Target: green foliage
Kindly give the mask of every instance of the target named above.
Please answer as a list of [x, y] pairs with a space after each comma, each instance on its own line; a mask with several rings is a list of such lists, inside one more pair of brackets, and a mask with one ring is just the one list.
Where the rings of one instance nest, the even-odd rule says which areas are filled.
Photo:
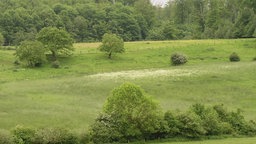
[[200, 117], [202, 121], [202, 125], [206, 131], [206, 135], [214, 135], [231, 134], [229, 130], [232, 129], [231, 125], [228, 125], [220, 120], [218, 113], [211, 107], [206, 108], [204, 105], [200, 104], [196, 104], [191, 107], [191, 110]]
[[232, 62], [236, 62], [240, 61], [240, 58], [237, 53], [233, 52], [229, 57], [229, 60]]
[[164, 119], [167, 123], [169, 129], [168, 130], [167, 135], [168, 137], [172, 137], [179, 136], [180, 132], [179, 125], [180, 123], [178, 119], [177, 118], [176, 113], [170, 111], [166, 111], [168, 112], [165, 112]]
[[46, 60], [45, 51], [46, 53], [46, 51], [42, 43], [38, 41], [23, 41], [20, 46], [16, 49], [16, 53], [15, 54], [18, 59], [22, 62], [26, 63], [27, 66], [32, 67], [37, 67], [42, 65]]
[[53, 60], [56, 60], [58, 55], [61, 54], [70, 55], [73, 50], [73, 40], [70, 35], [70, 34], [65, 31], [66, 30], [56, 28], [54, 27], [44, 27], [37, 35], [37, 40], [38, 40], [43, 43], [43, 44], [52, 54]]
[[14, 139], [12, 135], [11, 135], [9, 131], [1, 130], [0, 131], [0, 143], [3, 144], [14, 144]]
[[[37, 33], [42, 29], [46, 27], [56, 27], [65, 29], [76, 41], [83, 42], [100, 41], [103, 35], [108, 32], [117, 34], [125, 41], [133, 41], [149, 39], [155, 40], [180, 39], [215, 38], [247, 38], [255, 37], [255, 33], [256, 27], [255, 23], [256, 19], [255, 2], [250, 1], [214, 0], [173, 0], [163, 7], [153, 6], [150, 0], [83, 0], [70, 1], [58, 0], [38, 0], [31, 2], [27, 0], [19, 2], [15, 1], [0, 1], [1, 9], [0, 26], [1, 32], [5, 38], [5, 45], [19, 45], [20, 42], [26, 40], [34, 40]], [[165, 21], [173, 20], [173, 24], [166, 25]], [[165, 34], [160, 36], [160, 33]]]
[[98, 116], [95, 121], [91, 127], [90, 132], [91, 138], [94, 143], [109, 143], [119, 141], [126, 141], [123, 139], [123, 135], [119, 132], [119, 127], [113, 118], [109, 115], [105, 114], [102, 114]]
[[187, 56], [183, 55], [185, 54], [179, 53], [174, 53], [172, 54], [170, 59], [172, 64], [175, 65], [180, 65], [185, 64], [188, 60], [187, 61]]
[[2, 34], [1, 32], [0, 34], [0, 46], [2, 46], [4, 44], [5, 40], [3, 35]]
[[178, 127], [180, 131], [180, 134], [185, 137], [192, 138], [199, 138], [203, 136], [206, 132], [202, 124], [203, 122], [200, 118], [199, 116], [192, 112], [188, 112], [180, 114], [177, 116], [177, 120], [179, 121]]
[[147, 97], [145, 95], [141, 88], [133, 84], [125, 83], [119, 87], [114, 89], [111, 96], [107, 98], [107, 100], [104, 106], [104, 111], [103, 109], [104, 114], [97, 118], [95, 122], [92, 126], [92, 139], [96, 141], [107, 142], [112, 142], [116, 141], [127, 142], [135, 140], [144, 139], [150, 139], [154, 134], [158, 132], [161, 127], [161, 112], [157, 104]]
[[237, 112], [229, 112], [225, 109], [223, 105], [216, 105], [212, 108], [218, 113], [220, 120], [231, 125], [232, 128], [234, 133], [242, 135], [254, 135], [256, 134], [255, 127], [256, 126], [255, 122], [251, 121], [247, 122], [242, 114], [240, 109], [237, 110]]
[[19, 125], [15, 127], [12, 131], [12, 132], [16, 139], [15, 141], [20, 142], [22, 142], [22, 144], [29, 144], [33, 143], [34, 138], [35, 134], [35, 130], [31, 128], [25, 127]]
[[36, 131], [33, 144], [34, 143], [39, 144], [78, 144], [78, 138], [73, 134], [67, 130], [62, 128], [43, 128], [45, 129], [40, 129]]
[[102, 39], [102, 44], [99, 48], [99, 50], [104, 52], [108, 53], [108, 58], [110, 58], [111, 60], [112, 54], [113, 53], [121, 53], [125, 52], [124, 45], [124, 43], [122, 39], [116, 35], [114, 34], [110, 34], [106, 33], [106, 35], [105, 33]]
[[155, 27], [150, 30], [149, 31], [147, 37], [148, 40], [164, 40], [165, 38], [163, 34], [163, 32], [162, 27]]

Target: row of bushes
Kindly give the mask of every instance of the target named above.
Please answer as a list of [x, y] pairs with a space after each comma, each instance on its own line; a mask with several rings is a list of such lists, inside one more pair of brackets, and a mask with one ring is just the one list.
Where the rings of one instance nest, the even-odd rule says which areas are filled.
[[195, 104], [190, 107], [188, 111], [183, 112], [177, 111], [167, 111], [164, 114], [158, 104], [150, 97], [138, 86], [131, 83], [125, 83], [114, 89], [106, 101], [102, 112], [92, 125], [90, 131], [91, 140], [95, 143], [111, 143], [116, 142], [121, 143], [125, 143], [133, 141], [145, 141], [150, 140], [181, 137], [182, 138], [201, 138], [205, 137], [229, 135], [244, 135], [249, 136], [256, 135], [256, 123], [253, 121], [246, 121], [239, 109], [235, 112], [226, 110], [223, 105], [217, 105], [208, 107], [202, 104]]
[[[119, 130], [116, 130], [115, 126], [111, 126], [109, 120], [106, 124], [106, 121], [103, 123], [98, 122], [94, 124], [97, 128], [92, 130], [91, 136], [93, 143], [111, 143], [115, 142], [122, 143], [127, 143], [133, 141], [141, 141], [176, 138], [201, 139], [215, 137], [232, 136], [256, 136], [256, 123], [253, 121], [246, 121], [242, 115], [240, 110], [237, 110], [237, 112], [229, 112], [221, 105], [216, 105], [212, 107], [206, 107], [200, 104], [194, 104], [188, 111], [184, 112], [176, 112], [168, 111], [164, 113], [163, 119], [159, 119], [152, 127], [157, 128], [151, 133], [139, 133], [139, 135], [134, 134], [129, 137], [126, 137], [120, 134], [122, 127], [116, 128]], [[106, 126], [102, 130], [102, 126], [99, 126], [99, 124], [104, 124], [105, 122]], [[131, 132], [134, 130], [136, 133], [136, 126]]]
[[195, 139], [214, 136], [233, 135], [256, 136], [256, 123], [253, 121], [246, 121], [240, 110], [229, 112], [223, 105], [207, 106], [200, 104], [194, 104], [186, 112], [174, 111], [168, 111], [164, 113], [157, 102], [156, 102], [150, 97], [138, 86], [131, 83], [125, 83], [113, 90], [111, 95], [107, 99], [104, 105], [102, 113], [95, 119], [94, 123], [90, 126], [89, 135], [84, 134], [80, 136], [66, 129], [60, 128], [52, 128], [34, 129], [18, 126], [10, 132], [0, 131], [0, 144], [80, 144], [91, 142], [96, 143], [111, 143], [115, 142], [122, 143], [128, 143], [134, 141], [143, 141], [178, 137], [185, 138]]
[[225, 109], [223, 105], [216, 105], [211, 107], [207, 107], [201, 104], [195, 104], [187, 112], [181, 113], [176, 113], [169, 111], [165, 112], [164, 119], [168, 125], [167, 133], [165, 133], [165, 137], [176, 137], [178, 136], [190, 138], [199, 138], [205, 136], [211, 136], [232, 135], [244, 135], [251, 136], [256, 135], [256, 123], [253, 121], [246, 121], [239, 109], [235, 112], [232, 111], [230, 112]]
[[151, 133], [136, 135], [134, 135], [128, 139], [126, 139], [120, 135], [115, 135], [115, 138], [111, 137], [113, 133], [117, 133], [113, 127], [108, 127], [111, 131], [111, 133], [106, 133], [105, 129], [95, 129], [91, 131], [91, 135], [85, 134], [77, 134], [73, 133], [66, 129], [60, 128], [49, 128], [37, 129], [37, 130], [20, 126], [15, 127], [11, 132], [3, 130], [0, 130], [0, 143], [3, 144], [82, 144], [89, 143], [91, 139], [93, 143], [99, 143], [124, 142], [143, 140], [150, 140], [162, 138], [173, 138], [177, 137], [192, 138], [200, 138], [213, 136], [232, 135], [237, 135], [256, 136], [256, 123], [253, 121], [246, 121], [242, 114], [240, 110], [230, 112], [225, 109], [223, 105], [216, 105], [212, 107], [207, 107], [201, 104], [194, 104], [188, 111], [184, 112], [176, 112], [168, 111], [164, 113], [163, 119], [159, 119], [159, 122], [155, 123], [158, 130]]
[[36, 130], [34, 129], [21, 126], [16, 126], [11, 132], [4, 130], [0, 130], [0, 143], [3, 144], [82, 144], [89, 143], [89, 136], [85, 134], [80, 134], [82, 135], [75, 134], [66, 129], [62, 128], [48, 128], [38, 129]]
[[[181, 53], [179, 53], [175, 52], [177, 53], [173, 53], [170, 58], [171, 64], [174, 65], [180, 65], [184, 64], [188, 61], [188, 57], [185, 55]], [[229, 56], [229, 60], [232, 62], [236, 62], [240, 61], [240, 58], [238, 54], [234, 52]], [[256, 61], [256, 57], [254, 57], [253, 60]]]

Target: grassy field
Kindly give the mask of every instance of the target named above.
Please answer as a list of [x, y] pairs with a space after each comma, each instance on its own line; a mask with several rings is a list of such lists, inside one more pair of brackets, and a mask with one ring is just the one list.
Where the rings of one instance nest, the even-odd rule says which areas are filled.
[[[14, 51], [6, 50], [0, 50], [0, 129], [11, 129], [18, 125], [22, 125], [30, 127], [66, 127], [78, 132], [85, 131], [99, 113], [107, 96], [110, 94], [113, 88], [125, 82], [131, 82], [139, 85], [161, 105], [164, 111], [177, 109], [184, 110], [195, 103], [203, 103], [207, 105], [219, 104], [223, 103], [230, 110], [241, 108], [244, 112], [245, 118], [256, 120], [256, 62], [251, 60], [256, 56], [256, 39], [242, 39], [240, 40], [192, 40], [152, 42], [150, 41], [125, 43], [126, 53], [115, 55], [112, 60], [107, 59], [107, 56], [97, 50], [98, 43], [91, 43], [87, 44], [83, 43], [75, 44], [76, 51], [72, 57], [60, 59], [61, 64], [61, 68], [57, 69], [51, 68], [50, 64], [43, 65], [45, 67], [31, 69], [12, 65], [15, 59], [13, 55]], [[189, 58], [189, 62], [182, 66], [170, 66], [170, 54], [177, 51], [186, 54]], [[228, 58], [232, 52], [237, 52], [241, 58], [241, 62], [231, 63]], [[235, 138], [230, 140], [236, 142]], [[245, 144], [247, 139], [243, 139]]]

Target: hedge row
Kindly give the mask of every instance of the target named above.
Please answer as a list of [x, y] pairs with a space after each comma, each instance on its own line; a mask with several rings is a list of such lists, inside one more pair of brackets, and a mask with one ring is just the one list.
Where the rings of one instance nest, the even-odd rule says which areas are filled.
[[[117, 128], [110, 126], [111, 122], [111, 119], [107, 119], [107, 121], [97, 120], [93, 127], [91, 134], [92, 141], [95, 143], [110, 143], [115, 142], [122, 143], [134, 141], [142, 141], [162, 139], [171, 138], [180, 138], [199, 139], [207, 137], [211, 137], [236, 136], [240, 135], [247, 136], [256, 136], [256, 123], [253, 121], [246, 121], [239, 108], [236, 112], [232, 111], [230, 112], [225, 109], [223, 105], [216, 105], [211, 107], [207, 107], [201, 104], [194, 104], [188, 111], [184, 112], [175, 112], [169, 111], [165, 112], [163, 118], [160, 118], [159, 121], [154, 123], [155, 128], [152, 133], [141, 133], [138, 135], [135, 134], [127, 138], [122, 135], [122, 127]], [[134, 127], [134, 130], [129, 131], [135, 131], [139, 128]], [[103, 127], [101, 126], [107, 124]]]
[[[21, 126], [16, 126], [13, 130], [9, 131], [4, 130], [0, 130], [0, 143], [3, 144], [84, 144], [92, 142], [97, 143], [127, 142], [134, 141], [149, 140], [182, 137], [180, 138], [198, 139], [206, 137], [217, 136], [222, 136], [226, 135], [235, 136], [241, 135], [246, 136], [256, 136], [256, 125], [255, 121], [246, 121], [239, 108], [236, 112], [232, 111], [230, 112], [225, 109], [223, 105], [216, 105], [211, 107], [207, 107], [201, 104], [196, 104], [191, 106], [189, 110], [185, 112], [178, 112], [168, 111], [163, 114], [163, 119], [159, 119], [158, 126], [158, 130], [153, 133], [148, 134], [144, 134], [145, 138], [141, 135], [137, 136], [136, 135], [131, 139], [125, 139], [122, 137], [118, 138], [117, 134], [113, 140], [110, 133], [103, 133], [107, 132], [102, 129], [95, 130], [90, 132], [90, 134], [76, 134], [66, 129], [60, 128], [52, 128], [34, 129]], [[116, 133], [113, 128], [109, 127], [112, 131], [112, 133]], [[97, 135], [97, 138], [93, 137]]]
[[3, 144], [82, 144], [89, 143], [89, 136], [85, 134], [80, 135], [76, 134], [73, 133], [66, 129], [60, 128], [45, 128], [36, 130], [31, 128], [20, 126], [16, 126], [11, 132], [3, 130], [0, 130], [0, 143]]

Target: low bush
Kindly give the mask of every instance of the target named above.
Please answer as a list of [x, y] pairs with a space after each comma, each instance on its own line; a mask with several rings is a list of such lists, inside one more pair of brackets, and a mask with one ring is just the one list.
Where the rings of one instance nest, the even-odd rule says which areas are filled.
[[256, 57], [255, 58], [254, 56], [253, 61], [256, 61]]
[[9, 131], [1, 130], [0, 131], [0, 144], [14, 144], [14, 140], [13, 137]]
[[229, 60], [232, 62], [236, 62], [240, 61], [240, 58], [237, 53], [233, 52], [229, 57]]
[[19, 125], [15, 127], [12, 131], [13, 134], [15, 138], [16, 143], [17, 141], [21, 141], [22, 143], [23, 144], [29, 144], [33, 143], [33, 139], [35, 135], [35, 130], [31, 128], [25, 127]]
[[34, 143], [39, 144], [78, 144], [78, 138], [73, 134], [67, 130], [62, 128], [43, 128], [45, 129], [40, 129], [36, 131], [34, 141]]
[[180, 65], [185, 64], [188, 60], [187, 61], [187, 56], [183, 55], [185, 54], [179, 53], [175, 53], [173, 54], [172, 54], [170, 59], [173, 66], [174, 65]]

